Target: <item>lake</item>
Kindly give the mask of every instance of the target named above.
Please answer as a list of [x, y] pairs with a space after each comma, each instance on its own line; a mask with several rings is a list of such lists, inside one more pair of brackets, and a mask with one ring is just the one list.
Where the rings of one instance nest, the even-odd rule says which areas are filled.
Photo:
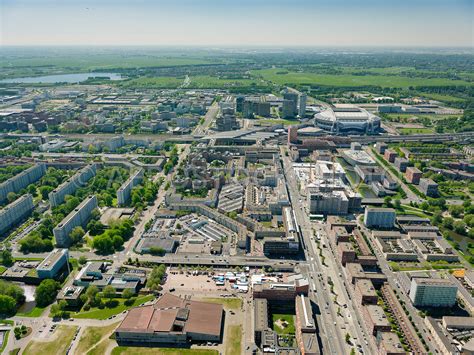
[[78, 73], [74, 74], [64, 74], [52, 75], [33, 77], [27, 77], [13, 78], [0, 80], [0, 83], [77, 83], [82, 82], [90, 78], [101, 77], [107, 77], [111, 80], [121, 80], [122, 78], [120, 74], [114, 73]]

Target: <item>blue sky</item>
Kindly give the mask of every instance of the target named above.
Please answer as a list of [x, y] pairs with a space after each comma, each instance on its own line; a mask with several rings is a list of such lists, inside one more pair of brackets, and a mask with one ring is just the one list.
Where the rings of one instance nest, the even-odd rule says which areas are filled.
[[399, 0], [395, 1], [377, 0], [216, 0], [89, 0], [85, 1], [67, 0], [0, 0], [0, 45], [214, 45], [323, 46], [469, 46], [474, 47], [474, 0]]

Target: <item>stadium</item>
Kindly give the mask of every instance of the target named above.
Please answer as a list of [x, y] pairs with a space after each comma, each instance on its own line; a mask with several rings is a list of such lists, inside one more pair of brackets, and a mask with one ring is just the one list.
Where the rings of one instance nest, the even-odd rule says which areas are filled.
[[381, 119], [364, 109], [351, 105], [338, 105], [335, 107], [329, 108], [314, 115], [314, 124], [318, 127], [334, 134], [375, 134], [380, 128]]

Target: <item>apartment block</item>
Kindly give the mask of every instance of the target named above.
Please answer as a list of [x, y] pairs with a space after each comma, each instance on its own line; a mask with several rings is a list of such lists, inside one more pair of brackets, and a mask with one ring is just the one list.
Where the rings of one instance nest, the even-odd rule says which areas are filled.
[[397, 169], [401, 172], [405, 172], [406, 170], [409, 165], [409, 163], [408, 159], [400, 157], [396, 157], [394, 161], [394, 164]]
[[391, 149], [386, 149], [384, 153], [384, 157], [388, 162], [393, 163], [394, 163], [395, 159], [398, 155], [397, 152]]
[[127, 205], [130, 202], [132, 189], [143, 181], [144, 171], [143, 169], [139, 169], [139, 170], [133, 173], [117, 191], [117, 197], [118, 205], [121, 206]]
[[415, 167], [408, 167], [406, 170], [405, 177], [408, 182], [414, 184], [419, 184], [420, 180], [422, 176], [422, 172], [418, 169]]
[[430, 197], [434, 197], [438, 196], [438, 184], [432, 180], [431, 179], [421, 178], [419, 182], [419, 188], [421, 192]]
[[71, 244], [70, 234], [73, 229], [78, 226], [84, 227], [90, 219], [91, 212], [98, 207], [97, 197], [94, 195], [87, 198], [80, 204], [70, 213], [54, 228], [53, 233], [55, 237], [56, 241], [56, 245], [59, 247], [67, 247]]
[[370, 334], [375, 335], [379, 332], [391, 332], [391, 326], [384, 311], [380, 306], [376, 305], [368, 305], [362, 308], [363, 318], [365, 320], [367, 328]]
[[354, 297], [358, 304], [364, 305], [371, 304], [377, 305], [378, 297], [374, 287], [371, 281], [367, 279], [359, 279], [355, 281], [355, 288]]
[[25, 188], [29, 185], [39, 180], [46, 172], [46, 165], [43, 163], [39, 163], [25, 170], [13, 177], [7, 180], [0, 184], [0, 202], [6, 201], [8, 193], [12, 192], [17, 193], [21, 190]]
[[32, 195], [27, 194], [22, 196], [10, 204], [3, 208], [0, 212], [0, 236], [3, 237], [7, 235], [5, 233], [21, 221], [30, 215], [34, 208], [33, 199]]
[[52, 191], [48, 195], [51, 207], [57, 206], [63, 203], [66, 195], [73, 195], [78, 188], [85, 185], [90, 179], [96, 175], [97, 166], [96, 164], [92, 164], [87, 166], [82, 169], [72, 177], [63, 183]]

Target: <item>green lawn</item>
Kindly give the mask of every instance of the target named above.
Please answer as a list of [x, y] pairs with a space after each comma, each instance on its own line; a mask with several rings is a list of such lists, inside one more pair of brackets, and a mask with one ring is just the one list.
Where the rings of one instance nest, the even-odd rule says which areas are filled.
[[1, 266], [0, 264], [0, 274], [2, 274], [8, 269], [4, 266]]
[[242, 335], [242, 328], [239, 324], [235, 326], [229, 326], [227, 329], [226, 337], [225, 341], [227, 342], [226, 345], [225, 354], [228, 355], [240, 355], [241, 353]]
[[46, 307], [40, 307], [36, 306], [33, 308], [28, 312], [22, 313], [24, 312], [19, 312], [15, 315], [17, 316], [26, 317], [40, 317], [43, 313], [45, 311]]
[[72, 313], [72, 318], [92, 319], [96, 319], [103, 320], [120, 313], [131, 308], [136, 307], [155, 298], [153, 295], [147, 295], [145, 296], [138, 297], [135, 301], [132, 306], [126, 306], [124, 303], [125, 299], [115, 298], [119, 303], [117, 307], [111, 308], [104, 307], [106, 308], [101, 309], [94, 307], [87, 311], [82, 310], [77, 313]]
[[221, 304], [223, 305], [225, 309], [232, 310], [238, 310], [241, 308], [242, 304], [242, 300], [239, 298], [205, 298], [201, 301], [205, 302]]
[[264, 124], [273, 124], [278, 125], [276, 124], [281, 124], [285, 126], [296, 125], [300, 123], [298, 120], [294, 120], [276, 119], [259, 119], [257, 122]]
[[[82, 334], [81, 339], [80, 337], [79, 343], [76, 349], [76, 354], [84, 354], [90, 349], [94, 346], [98, 344], [102, 340], [118, 326], [119, 322], [118, 322], [105, 327], [87, 327]], [[99, 346], [95, 347], [94, 349], [99, 347]]]
[[[170, 348], [156, 348], [134, 347], [123, 347], [119, 346], [114, 348], [111, 353], [113, 355], [196, 355], [218, 355], [219, 353], [217, 350], [201, 349]], [[240, 355], [240, 351], [238, 354]]]
[[[285, 335], [288, 334], [295, 334], [294, 315], [290, 314], [272, 314], [273, 330], [275, 330], [277, 334]], [[283, 320], [287, 322], [288, 323], [287, 327], [283, 328], [282, 328], [275, 323], [279, 320]]]
[[59, 354], [65, 354], [67, 349], [73, 338], [77, 330], [77, 326], [68, 326], [60, 325], [53, 334], [54, 340], [47, 342], [42, 342], [33, 340], [29, 342], [22, 355], [30, 355]]
[[252, 71], [252, 75], [260, 76], [264, 79], [279, 85], [316, 85], [342, 87], [380, 86], [382, 87], [405, 88], [420, 86], [442, 86], [461, 85], [472, 86], [472, 83], [461, 80], [452, 80], [444, 78], [424, 78], [397, 76], [371, 75], [354, 75], [346, 74], [340, 75], [311, 73], [307, 72], [292, 72], [278, 67], [273, 69], [265, 69]]
[[434, 133], [434, 129], [432, 128], [428, 128], [424, 127], [426, 128], [400, 128], [396, 130], [398, 130], [400, 134], [404, 135], [415, 134], [429, 134]]

